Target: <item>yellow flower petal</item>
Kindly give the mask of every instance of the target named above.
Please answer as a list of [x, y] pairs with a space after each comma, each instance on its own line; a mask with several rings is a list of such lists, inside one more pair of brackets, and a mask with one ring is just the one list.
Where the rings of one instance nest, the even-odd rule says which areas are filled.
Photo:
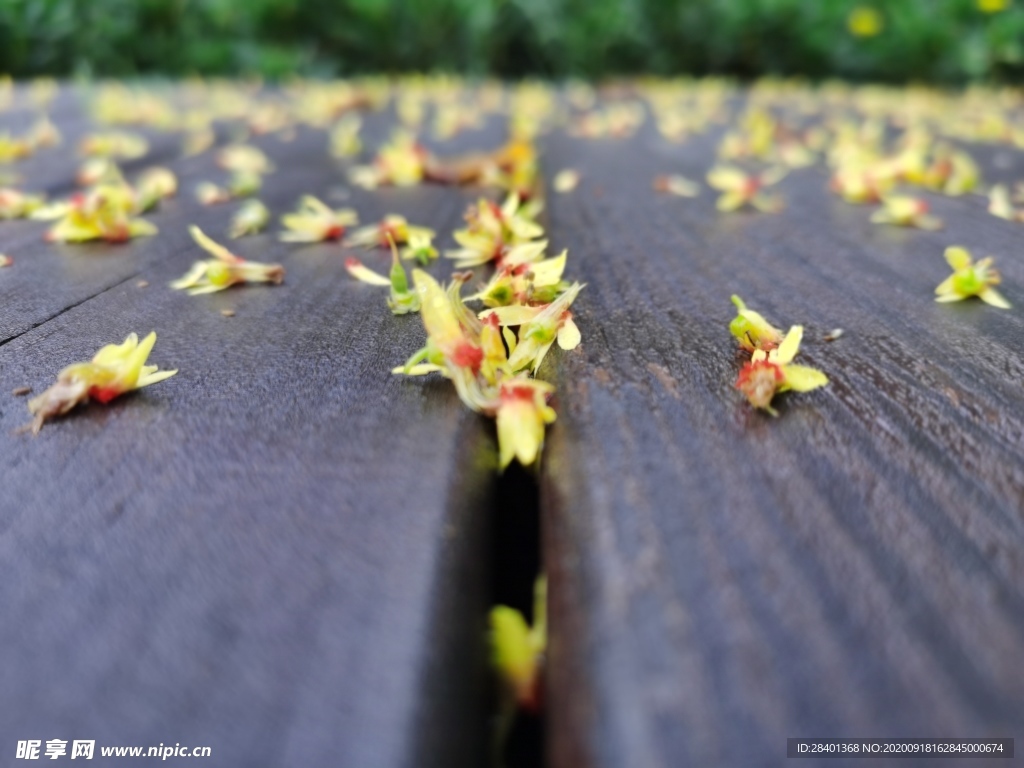
[[826, 385], [829, 381], [827, 376], [819, 370], [805, 366], [788, 364], [783, 366], [784, 382], [784, 388], [798, 392], [806, 392]]
[[780, 344], [777, 349], [772, 351], [770, 358], [779, 364], [786, 365], [790, 363], [795, 357], [798, 352], [803, 333], [803, 327], [798, 325], [790, 328], [786, 336]]

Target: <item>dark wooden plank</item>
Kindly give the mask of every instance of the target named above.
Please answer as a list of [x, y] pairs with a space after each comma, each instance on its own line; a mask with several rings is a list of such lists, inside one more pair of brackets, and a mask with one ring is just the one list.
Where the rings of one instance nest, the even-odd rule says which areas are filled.
[[[243, 256], [286, 265], [286, 283], [191, 298], [166, 286], [202, 255], [185, 230], [193, 221], [220, 239], [234, 206], [201, 209], [191, 198], [191, 184], [211, 175], [208, 157], [175, 164], [183, 179], [183, 195], [152, 217], [161, 234], [126, 246], [42, 246], [0, 276], [7, 298], [38, 288], [22, 305], [4, 307], [5, 335], [0, 355], [0, 550], [6, 566], [0, 609], [7, 617], [0, 634], [8, 662], [0, 674], [0, 713], [9, 739], [95, 739], [98, 745], [209, 745], [218, 765], [479, 765], [486, 743], [483, 549], [491, 471], [481, 458], [495, 453], [487, 422], [466, 411], [445, 381], [401, 379], [389, 373], [424, 340], [418, 316], [392, 317], [380, 290], [352, 281], [343, 270], [345, 251], [335, 243], [300, 247], [279, 243], [273, 234], [245, 239], [234, 246]], [[348, 192], [340, 169], [325, 160], [325, 135], [303, 130], [294, 143], [260, 139], [280, 170], [267, 179], [264, 198], [276, 216], [292, 208], [299, 195], [310, 191], [337, 205], [353, 203], [366, 222], [393, 211], [446, 232], [456, 225], [466, 199], [459, 191], [434, 188]], [[181, 372], [157, 386], [47, 424], [37, 438], [10, 433], [29, 418], [24, 399], [9, 394], [17, 386], [46, 387], [65, 364], [91, 356], [100, 345], [151, 330], [160, 336], [150, 361]], [[4, 249], [38, 233], [30, 223], [0, 229]], [[388, 257], [370, 253], [366, 263], [382, 269]]]
[[[935, 234], [870, 225], [870, 209], [849, 207], [828, 193], [821, 168], [795, 172], [779, 186], [789, 203], [783, 215], [717, 214], [709, 189], [694, 201], [658, 195], [650, 189], [655, 174], [674, 172], [701, 179], [714, 158], [716, 134], [669, 146], [649, 127], [631, 141], [583, 142], [552, 135], [545, 150], [549, 168], [578, 167], [585, 175], [578, 191], [549, 198], [551, 244], [571, 252], [574, 274], [589, 284], [573, 308], [584, 338], [581, 349], [544, 365], [558, 387], [558, 416], [546, 448], [542, 498], [552, 620], [548, 689], [552, 763], [556, 766], [777, 766], [784, 762], [787, 736], [1019, 736], [1024, 717], [1024, 559], [1024, 395], [1020, 351], [1024, 337], [1024, 264], [1018, 257], [1020, 228], [986, 215], [984, 198], [933, 199], [948, 228]], [[829, 388], [781, 399], [778, 420], [752, 411], [732, 386], [742, 360], [728, 331], [734, 292], [782, 327], [802, 322], [807, 329], [800, 358], [831, 376]], [[997, 255], [1012, 312], [980, 304], [938, 305], [932, 290], [949, 273], [941, 253], [950, 243]], [[838, 326], [847, 334], [830, 345], [822, 337]]]

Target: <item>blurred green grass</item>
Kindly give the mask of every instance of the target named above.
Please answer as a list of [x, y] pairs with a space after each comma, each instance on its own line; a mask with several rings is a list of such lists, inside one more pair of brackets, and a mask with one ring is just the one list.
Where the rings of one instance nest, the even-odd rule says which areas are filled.
[[[360, 73], [445, 72], [512, 77], [604, 77], [622, 74], [697, 75], [842, 77], [872, 81], [957, 83], [980, 80], [1019, 82], [1024, 70], [1024, 7], [1009, 0], [878, 0], [874, 3], [835, 0], [290, 0], [0, 0], [0, 71], [16, 76], [258, 75], [274, 79], [292, 76], [341, 76]], [[850, 14], [858, 6], [877, 10], [882, 27], [874, 36], [856, 36], [848, 26]], [[1006, 9], [987, 14], [981, 7], [1005, 2]]]

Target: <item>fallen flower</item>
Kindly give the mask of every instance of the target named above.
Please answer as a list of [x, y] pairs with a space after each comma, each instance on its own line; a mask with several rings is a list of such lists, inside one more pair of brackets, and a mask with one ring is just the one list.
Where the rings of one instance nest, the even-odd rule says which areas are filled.
[[208, 237], [197, 226], [191, 225], [189, 231], [195, 241], [216, 258], [197, 261], [186, 275], [170, 284], [173, 289], [186, 290], [189, 295], [198, 295], [220, 291], [237, 284], [252, 283], [265, 283], [282, 284], [286, 270], [279, 264], [266, 264], [244, 260]]
[[774, 416], [779, 414], [770, 406], [775, 394], [788, 391], [806, 392], [828, 384], [828, 377], [822, 372], [813, 368], [791, 364], [798, 351], [803, 332], [802, 326], [793, 326], [776, 349], [769, 351], [755, 350], [750, 361], [744, 364], [739, 373], [735, 386], [745, 395], [752, 406], [762, 409]]
[[137, 202], [134, 190], [122, 183], [100, 184], [87, 193], [74, 195], [69, 202], [69, 207], [61, 219], [54, 224], [44, 237], [49, 242], [79, 242], [102, 239], [111, 242], [124, 242], [135, 237], [155, 235], [158, 230], [152, 223], [131, 216], [137, 209]]
[[[501, 206], [482, 198], [476, 205], [471, 205], [464, 216], [468, 227], [454, 232], [453, 237], [462, 248], [445, 252], [446, 258], [456, 259], [456, 268], [479, 266], [493, 260], [503, 267], [513, 262], [520, 263], [539, 260], [547, 243], [536, 239], [543, 235], [543, 228], [534, 220], [543, 205], [536, 200], [521, 205], [519, 195], [512, 193]], [[515, 250], [522, 245], [526, 250]]]
[[764, 188], [780, 181], [786, 174], [785, 169], [779, 168], [770, 169], [761, 174], [748, 174], [733, 166], [716, 166], [707, 173], [707, 180], [710, 186], [723, 192], [716, 202], [716, 207], [721, 211], [734, 211], [748, 204], [761, 212], [772, 213], [781, 211], [784, 205], [780, 198], [763, 192]]
[[660, 175], [655, 177], [652, 188], [656, 191], [684, 197], [695, 197], [699, 195], [700, 189], [699, 183], [686, 178], [680, 175]]
[[433, 234], [418, 233], [414, 233], [410, 235], [408, 243], [401, 251], [401, 258], [405, 260], [415, 260], [422, 266], [426, 266], [437, 259], [439, 256], [438, 250], [432, 245]]
[[237, 173], [256, 174], [265, 174], [274, 170], [274, 166], [262, 151], [256, 147], [244, 144], [237, 144], [223, 148], [216, 154], [216, 162], [223, 169]]
[[314, 196], [306, 195], [301, 198], [297, 211], [283, 216], [281, 221], [288, 231], [281, 233], [280, 240], [287, 242], [314, 242], [328, 240], [338, 240], [344, 235], [347, 228], [358, 223], [358, 217], [354, 209], [346, 209], [333, 210]]
[[113, 157], [120, 157], [126, 159], [133, 159], [141, 157], [148, 152], [148, 142], [139, 135], [120, 131], [110, 131], [91, 134], [83, 138], [79, 145], [79, 150], [82, 155], [108, 158]]
[[0, 219], [14, 219], [28, 216], [41, 207], [44, 202], [44, 197], [40, 195], [30, 195], [11, 188], [0, 188]]
[[79, 404], [92, 399], [104, 404], [123, 394], [164, 380], [176, 374], [177, 370], [159, 371], [157, 365], [144, 365], [158, 337], [152, 332], [140, 343], [135, 333], [131, 333], [121, 345], [104, 345], [89, 362], [77, 363], [67, 367], [59, 373], [55, 384], [28, 402], [28, 408], [35, 418], [30, 427], [37, 434], [46, 420], [66, 413]]
[[229, 230], [229, 235], [233, 240], [248, 234], [254, 234], [263, 230], [270, 221], [270, 213], [266, 206], [258, 199], [251, 199], [244, 202], [232, 218]]
[[935, 289], [937, 302], [953, 302], [976, 296], [992, 306], [1009, 310], [1011, 306], [993, 286], [997, 285], [1002, 281], [999, 273], [993, 266], [993, 257], [984, 258], [975, 263], [967, 250], [959, 245], [946, 248], [944, 255], [946, 260], [954, 272]]
[[906, 196], [889, 196], [882, 199], [883, 207], [875, 211], [870, 218], [873, 223], [893, 224], [898, 226], [915, 227], [927, 230], [937, 230], [943, 227], [942, 220], [928, 213], [930, 209], [929, 204], [922, 199]]
[[413, 236], [431, 238], [435, 235], [435, 231], [426, 227], [410, 225], [404, 216], [392, 214], [384, 217], [380, 222], [354, 230], [346, 240], [344, 244], [349, 247], [376, 248], [374, 247], [388, 248], [391, 242], [398, 245], [407, 244]]
[[144, 212], [150, 210], [161, 200], [176, 195], [178, 188], [178, 181], [176, 175], [167, 168], [159, 167], [152, 167], [142, 172], [136, 182], [138, 212]]
[[204, 181], [197, 184], [195, 188], [195, 195], [198, 202], [203, 205], [209, 206], [228, 202], [233, 199], [230, 190], [208, 181]]

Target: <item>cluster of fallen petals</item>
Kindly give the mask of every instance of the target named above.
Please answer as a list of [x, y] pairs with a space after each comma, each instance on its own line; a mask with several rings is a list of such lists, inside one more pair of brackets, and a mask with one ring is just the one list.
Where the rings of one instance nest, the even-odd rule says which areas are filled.
[[143, 171], [132, 185], [127, 182], [116, 165], [108, 164], [89, 189], [73, 195], [67, 200], [43, 205], [41, 198], [28, 213], [29, 217], [43, 219], [57, 219], [46, 235], [46, 240], [58, 242], [81, 242], [99, 240], [115, 243], [138, 237], [156, 235], [157, 227], [138, 216], [155, 208], [161, 200], [174, 196], [177, 191], [177, 178], [174, 173], [164, 167], [152, 167]]
[[453, 236], [461, 248], [445, 252], [445, 257], [455, 260], [457, 268], [475, 267], [493, 261], [497, 267], [513, 266], [538, 260], [547, 246], [547, 241], [539, 239], [543, 236], [543, 229], [535, 220], [543, 207], [538, 197], [525, 203], [513, 192], [501, 206], [482, 197], [476, 205], [470, 206], [465, 216], [466, 227], [456, 231]]
[[[473, 272], [455, 272], [446, 288], [423, 269], [413, 268], [411, 285], [396, 244], [395, 227], [382, 227], [383, 223], [399, 224], [399, 217], [389, 217], [354, 239], [353, 244], [376, 245], [382, 233], [392, 251], [392, 268], [388, 277], [374, 271], [353, 256], [346, 261], [346, 268], [357, 281], [390, 289], [387, 304], [395, 315], [420, 312], [427, 335], [427, 344], [393, 372], [406, 375], [438, 373], [452, 381], [461, 400], [471, 409], [496, 419], [499, 445], [499, 465], [503, 469], [515, 459], [525, 466], [535, 463], [542, 449], [546, 427], [557, 415], [548, 403], [555, 386], [534, 377], [553, 344], [570, 351], [580, 343], [580, 333], [570, 310], [583, 285], [562, 280], [568, 253], [545, 258], [546, 241], [540, 239], [544, 230], [534, 219], [540, 203], [535, 203], [525, 211], [514, 193], [500, 207], [484, 197], [467, 212], [469, 227], [454, 234], [465, 249], [450, 255], [459, 265], [494, 265], [494, 274], [472, 295], [465, 299], [461, 290]], [[471, 309], [466, 302], [483, 304], [482, 310]], [[406, 232], [411, 243], [414, 233]]]
[[819, 370], [792, 363], [798, 352], [803, 335], [803, 326], [792, 326], [784, 337], [780, 330], [769, 323], [761, 314], [749, 309], [737, 295], [731, 297], [739, 312], [730, 325], [730, 331], [745, 352], [751, 352], [751, 357], [740, 369], [735, 386], [747, 399], [750, 405], [774, 416], [779, 415], [771, 404], [776, 395], [788, 391], [807, 392], [829, 384], [827, 376]]

